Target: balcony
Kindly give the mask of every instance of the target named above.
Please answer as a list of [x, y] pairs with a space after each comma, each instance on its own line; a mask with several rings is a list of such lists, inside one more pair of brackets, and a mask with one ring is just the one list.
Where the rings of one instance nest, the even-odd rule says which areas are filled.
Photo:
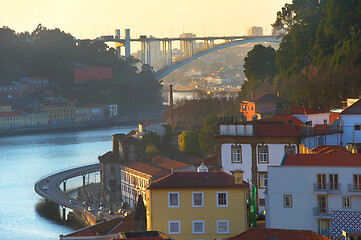
[[333, 194], [341, 193], [341, 184], [339, 183], [314, 183], [313, 186], [314, 192], [319, 193], [328, 194], [330, 194], [335, 193]]
[[325, 219], [331, 218], [331, 210], [328, 208], [318, 207], [314, 207], [313, 210], [313, 216], [317, 218], [327, 218]]
[[361, 195], [361, 184], [348, 184], [348, 192], [349, 192], [353, 195]]

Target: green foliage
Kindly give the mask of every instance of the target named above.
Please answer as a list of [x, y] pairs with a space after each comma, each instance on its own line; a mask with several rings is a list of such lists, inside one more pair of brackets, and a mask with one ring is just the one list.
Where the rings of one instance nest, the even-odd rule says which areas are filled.
[[155, 133], [151, 132], [147, 133], [148, 134], [143, 135], [142, 140], [142, 144], [147, 147], [150, 146], [154, 146], [158, 148], [160, 148], [161, 144], [161, 139], [159, 135]]
[[154, 157], [159, 155], [160, 153], [161, 155], [161, 152], [156, 146], [152, 145], [146, 147], [146, 152], [145, 152], [150, 158], [154, 158]]
[[198, 132], [196, 131], [183, 131], [180, 136], [180, 151], [186, 152], [194, 156], [198, 156], [200, 153], [200, 146], [198, 140]]
[[242, 91], [255, 91], [258, 89], [263, 89], [263, 86], [269, 86], [272, 82], [274, 77], [277, 73], [277, 69], [275, 63], [275, 49], [270, 46], [269, 47], [265, 47], [259, 44], [254, 46], [254, 48], [249, 52], [245, 58], [244, 72], [248, 80], [242, 86]]
[[[292, 4], [286, 4], [278, 14], [276, 21], [273, 25], [278, 32], [285, 35], [276, 54], [275, 60], [278, 73], [273, 80], [272, 91], [281, 90], [282, 97], [286, 98], [293, 104], [303, 104], [326, 110], [338, 106], [341, 100], [350, 97], [357, 97], [361, 87], [360, 75], [361, 61], [361, 1], [357, 0], [344, 1], [340, 0], [293, 0]], [[266, 89], [269, 83], [255, 80], [254, 76], [242, 87], [243, 95], [249, 94], [252, 89]], [[260, 59], [253, 64], [261, 63]]]
[[206, 153], [209, 154], [214, 154], [215, 152], [215, 148], [216, 142], [214, 138], [212, 136], [217, 135], [218, 131], [217, 121], [217, 117], [216, 115], [212, 115], [208, 117], [204, 123], [204, 125], [199, 134], [198, 139], [200, 146], [201, 150]]
[[[153, 70], [150, 66], [144, 65], [139, 73], [136, 64], [140, 61], [132, 57], [128, 58], [118, 58], [115, 49], [108, 47], [105, 43], [100, 41], [86, 40], [75, 42], [73, 36], [57, 28], [53, 29], [48, 29], [40, 24], [31, 34], [27, 32], [17, 34], [12, 30], [7, 27], [0, 28], [0, 84], [16, 80], [23, 76], [36, 77], [48, 77], [53, 85], [63, 90], [62, 95], [77, 99], [81, 102], [88, 102], [107, 103], [111, 100], [120, 106], [119, 112], [133, 112], [137, 111], [150, 112], [158, 111], [162, 108], [161, 86], [160, 82], [156, 81]], [[80, 86], [74, 85], [74, 67], [111, 67], [113, 70], [113, 79], [109, 81], [95, 82]]]

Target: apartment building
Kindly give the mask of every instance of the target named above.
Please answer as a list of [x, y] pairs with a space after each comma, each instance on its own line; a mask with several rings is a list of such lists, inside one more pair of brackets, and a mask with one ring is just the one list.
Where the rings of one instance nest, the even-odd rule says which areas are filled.
[[269, 166], [268, 171], [268, 182], [266, 194], [266, 227], [271, 228], [288, 229], [311, 230], [328, 237], [335, 239], [342, 236], [342, 231], [349, 232], [359, 231], [361, 226], [361, 154], [353, 154], [350, 152], [338, 150], [333, 151], [327, 150], [320, 153], [312, 154], [286, 154], [280, 166]]
[[224, 172], [207, 172], [207, 169], [202, 165], [198, 172], [175, 172], [167, 176], [152, 183], [149, 187], [147, 201], [147, 230], [149, 231], [157, 229], [170, 235], [175, 239], [206, 239], [208, 240], [221, 239], [243, 232], [248, 229], [247, 206], [247, 194], [248, 184], [242, 181], [235, 182], [236, 178]]

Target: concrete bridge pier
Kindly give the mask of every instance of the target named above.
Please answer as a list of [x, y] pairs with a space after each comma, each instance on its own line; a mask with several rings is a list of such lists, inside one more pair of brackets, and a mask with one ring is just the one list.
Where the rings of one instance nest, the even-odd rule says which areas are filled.
[[86, 175], [84, 175], [82, 176], [83, 180], [83, 188], [86, 184], [86, 180], [85, 182], [86, 178]]
[[168, 63], [167, 65], [171, 66], [173, 64], [172, 59], [172, 41], [168, 41]]
[[125, 29], [125, 57], [127, 58], [131, 56], [130, 51], [131, 53], [130, 48], [130, 29]]
[[151, 54], [150, 41], [149, 41], [145, 39], [141, 41], [141, 60], [142, 64], [146, 64], [151, 65]]
[[63, 191], [66, 192], [66, 179], [63, 183]]

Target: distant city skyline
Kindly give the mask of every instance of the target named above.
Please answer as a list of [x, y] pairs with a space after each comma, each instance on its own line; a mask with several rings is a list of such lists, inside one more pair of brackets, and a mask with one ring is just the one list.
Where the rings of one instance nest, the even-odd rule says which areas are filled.
[[33, 31], [39, 23], [50, 29], [58, 28], [70, 34], [79, 39], [94, 38], [103, 35], [114, 35], [115, 29], [120, 29], [123, 36], [125, 28], [130, 28], [132, 38], [141, 35], [151, 35], [159, 37], [175, 37], [183, 33], [193, 32], [198, 36], [246, 35], [247, 28], [255, 26], [262, 27], [265, 35], [271, 34], [271, 24], [276, 20], [276, 14], [289, 0], [255, 0], [251, 1], [237, 0], [226, 0], [222, 1], [210, 0], [184, 0], [180, 2], [159, 0], [148, 1], [144, 0], [121, 2], [122, 1], [105, 0], [101, 1], [91, 0], [86, 1], [82, 0], [74, 1], [69, 0], [55, 1], [36, 0], [32, 1], [16, 0], [3, 2], [0, 11], [0, 27], [7, 26], [17, 32]]

